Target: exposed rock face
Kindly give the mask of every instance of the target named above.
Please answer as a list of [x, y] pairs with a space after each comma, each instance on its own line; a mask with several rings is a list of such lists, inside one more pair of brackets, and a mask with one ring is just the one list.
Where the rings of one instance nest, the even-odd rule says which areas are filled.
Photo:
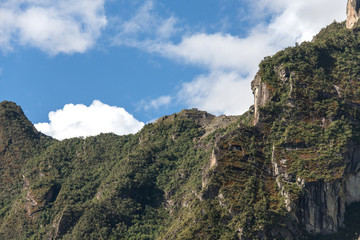
[[[307, 232], [314, 234], [328, 234], [337, 232], [339, 228], [344, 226], [344, 219], [346, 208], [349, 205], [360, 201], [360, 193], [359, 189], [360, 183], [360, 150], [358, 146], [352, 146], [344, 157], [347, 163], [345, 176], [337, 181], [333, 182], [316, 181], [310, 182], [306, 182], [300, 179], [294, 179], [287, 174], [286, 167], [287, 159], [275, 159], [276, 148], [273, 149], [273, 159], [272, 161], [273, 173], [276, 178], [276, 182], [285, 201], [286, 208], [300, 224], [304, 226]], [[302, 189], [302, 195], [297, 199], [292, 199], [285, 186], [295, 184]]]
[[358, 22], [359, 21], [360, 9], [360, 0], [348, 0], [347, 9], [347, 14], [346, 27], [349, 29], [353, 28]]
[[259, 72], [255, 77], [251, 84], [251, 86], [254, 96], [254, 102], [255, 112], [254, 116], [255, 116], [254, 124], [256, 125], [259, 121], [260, 112], [259, 111], [259, 107], [264, 106], [270, 99], [270, 92], [266, 84], [267, 83], [262, 82], [261, 75]]
[[214, 186], [208, 186], [211, 181], [212, 177], [213, 177], [217, 170], [218, 164], [219, 148], [216, 144], [221, 140], [219, 139], [218, 139], [213, 149], [210, 160], [210, 164], [203, 170], [202, 183], [202, 189], [203, 191], [201, 195], [200, 194], [200, 199], [208, 199], [213, 198], [218, 194], [219, 188], [220, 187]]
[[278, 187], [282, 196], [284, 197], [285, 206], [287, 211], [291, 212], [294, 209], [295, 205], [286, 189], [284, 182], [288, 182], [292, 183], [292, 177], [287, 174], [286, 169], [287, 165], [286, 164], [288, 160], [287, 159], [283, 159], [279, 160], [280, 159], [275, 159], [275, 153], [276, 149], [274, 145], [273, 147], [272, 156], [272, 162], [273, 174], [276, 180], [275, 180]]
[[32, 218], [36, 217], [36, 214], [42, 211], [48, 203], [51, 203], [55, 201], [59, 193], [60, 189], [60, 185], [56, 184], [54, 184], [46, 188], [39, 190], [35, 191], [31, 189], [30, 188], [31, 183], [30, 182], [24, 175], [22, 175], [23, 179], [23, 191], [27, 193], [25, 198], [26, 202], [24, 205], [24, 209], [26, 210], [27, 214], [28, 217]]
[[296, 214], [300, 222], [304, 224], [306, 229], [310, 233], [318, 233], [327, 234], [337, 232], [339, 227], [343, 227], [345, 212], [346, 207], [352, 203], [360, 201], [359, 191], [357, 189], [360, 183], [360, 174], [358, 173], [354, 175], [350, 175], [342, 180], [341, 182], [327, 183], [320, 181], [307, 183], [304, 189], [304, 194], [299, 200], [298, 206]]
[[304, 190], [304, 194], [299, 200], [298, 206], [296, 214], [300, 222], [304, 224], [306, 229], [310, 233], [318, 233], [327, 234], [336, 232], [343, 223], [345, 208], [343, 189], [340, 183], [327, 183], [320, 181], [306, 183]]
[[69, 229], [74, 226], [74, 225], [78, 220], [80, 217], [83, 211], [75, 209], [71, 209], [71, 207], [67, 206], [62, 210], [62, 211], [55, 219], [53, 223], [53, 231], [49, 233], [48, 239], [51, 240], [59, 239], [65, 234], [66, 234]]
[[[339, 228], [345, 227], [345, 213], [348, 206], [360, 202], [360, 147], [358, 141], [354, 141], [355, 138], [347, 138], [348, 134], [344, 134], [344, 148], [337, 154], [341, 160], [337, 163], [343, 166], [342, 170], [328, 176], [323, 178], [317, 169], [320, 165], [313, 165], [310, 170], [315, 173], [312, 177], [297, 170], [303, 168], [299, 165], [292, 165], [295, 161], [294, 156], [305, 161], [316, 159], [320, 148], [314, 144], [306, 143], [305, 138], [311, 135], [295, 133], [294, 129], [301, 124], [305, 126], [309, 123], [315, 123], [326, 131], [338, 118], [324, 114], [310, 113], [309, 109], [319, 110], [311, 107], [316, 101], [322, 102], [326, 99], [336, 103], [345, 96], [342, 79], [327, 86], [327, 90], [323, 87], [316, 87], [312, 95], [305, 90], [314, 87], [313, 82], [317, 77], [310, 77], [311, 81], [304, 81], [304, 77], [299, 77], [299, 73], [304, 73], [304, 69], [300, 71], [294, 66], [286, 66], [280, 61], [275, 65], [268, 64], [266, 69], [273, 72], [272, 78], [262, 74], [262, 67], [251, 84], [255, 100], [254, 125], [261, 130], [272, 131], [268, 119], [279, 117], [276, 123], [285, 128], [290, 125], [278, 141], [270, 142], [273, 146], [271, 162], [272, 172], [277, 188], [281, 195], [286, 209], [293, 220], [304, 230], [311, 234], [330, 234], [338, 232]], [[360, 0], [348, 0], [348, 9], [347, 28], [353, 28], [358, 24], [360, 13]], [[284, 111], [277, 115], [277, 108], [270, 113], [265, 113], [272, 107], [260, 109], [267, 104], [271, 101], [281, 102]], [[359, 108], [358, 93], [356, 93], [346, 103], [348, 108], [357, 113]], [[355, 126], [359, 126], [358, 117], [351, 119]], [[301, 108], [301, 103], [309, 106], [302, 111], [293, 110]], [[319, 57], [318, 64], [324, 64], [326, 58]], [[350, 118], [346, 112], [342, 112], [344, 120]], [[333, 150], [333, 146], [330, 141], [328, 147]], [[328, 163], [331, 159], [327, 157], [324, 163]], [[305, 52], [311, 49], [304, 45]], [[282, 94], [278, 95], [278, 89], [282, 89]], [[296, 119], [294, 124], [289, 123], [292, 119]], [[336, 131], [337, 136], [341, 136], [340, 131]], [[299, 131], [309, 130], [301, 127]], [[332, 65], [328, 63], [327, 67], [331, 69]], [[315, 147], [316, 151], [312, 152], [310, 149]], [[328, 167], [336, 168], [335, 164]], [[335, 136], [334, 140], [339, 139]]]

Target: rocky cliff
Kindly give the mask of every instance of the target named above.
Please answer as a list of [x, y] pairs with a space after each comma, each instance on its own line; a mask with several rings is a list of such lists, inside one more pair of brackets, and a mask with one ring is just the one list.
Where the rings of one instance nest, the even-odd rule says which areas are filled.
[[360, 1], [358, 0], [348, 0], [347, 7], [347, 14], [346, 27], [349, 29], [353, 28], [358, 22], [359, 21], [360, 9]]
[[266, 82], [263, 82], [261, 78], [261, 74], [258, 73], [255, 77], [251, 84], [252, 92], [253, 90], [254, 100], [254, 124], [256, 125], [259, 121], [260, 116], [260, 112], [259, 108], [265, 105], [270, 99], [270, 92], [269, 87]]
[[[254, 110], [250, 110], [252, 128], [239, 125], [237, 130], [218, 137], [213, 150], [209, 167], [203, 177], [203, 189], [205, 198], [219, 199], [221, 205], [233, 215], [246, 212], [241, 203], [235, 203], [237, 199], [229, 189], [238, 189], [243, 195], [250, 177], [261, 179], [262, 184], [255, 181], [251, 183], [259, 195], [272, 200], [265, 212], [276, 217], [280, 226], [263, 216], [264, 225], [259, 225], [258, 221], [248, 225], [250, 220], [241, 219], [238, 234], [239, 239], [259, 238], [294, 239], [310, 238], [315, 234], [319, 239], [330, 234], [329, 239], [336, 238], [336, 233], [340, 231], [343, 239], [353, 239], [357, 236], [345, 231], [352, 223], [345, 224], [349, 206], [360, 202], [359, 193], [360, 140], [359, 136], [360, 114], [360, 86], [358, 60], [360, 56], [358, 45], [360, 41], [357, 29], [347, 30], [340, 24], [334, 23], [319, 33], [311, 43], [304, 43], [298, 47], [285, 49], [274, 56], [266, 59], [260, 64], [260, 69], [251, 85], [254, 95]], [[259, 219], [258, 207], [262, 205], [261, 199], [257, 198], [246, 204], [254, 209], [250, 216]], [[273, 193], [277, 192], [282, 196], [280, 201]], [[271, 188], [272, 183], [276, 185], [276, 189]], [[241, 175], [246, 171], [247, 177]], [[281, 212], [283, 208], [287, 213]]]
[[[279, 53], [270, 59], [266, 59], [260, 66], [260, 70], [252, 83], [255, 99], [255, 106], [254, 121], [255, 125], [264, 124], [266, 132], [270, 134], [272, 172], [285, 204], [286, 209], [298, 225], [304, 227], [309, 234], [328, 234], [337, 232], [344, 224], [344, 218], [347, 206], [360, 201], [359, 187], [360, 183], [359, 173], [360, 159], [358, 127], [360, 113], [358, 68], [353, 60], [359, 56], [359, 52], [355, 49], [350, 52], [348, 48], [356, 48], [359, 37], [354, 32], [341, 30], [344, 38], [354, 36], [354, 41], [343, 45], [343, 49], [339, 48], [338, 41], [330, 37], [331, 29], [341, 29], [340, 25], [333, 25], [318, 35], [311, 44], [306, 42], [296, 49], [287, 49]], [[359, 11], [359, 1], [349, 1], [349, 8]], [[350, 76], [340, 72], [343, 68], [354, 69]], [[328, 135], [326, 131], [332, 131], [332, 136]]]

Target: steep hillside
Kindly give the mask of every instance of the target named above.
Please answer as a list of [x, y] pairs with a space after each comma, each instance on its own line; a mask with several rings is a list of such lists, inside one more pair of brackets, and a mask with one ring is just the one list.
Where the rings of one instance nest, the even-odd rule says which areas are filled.
[[[0, 105], [0, 185], [0, 217], [2, 219], [11, 212], [10, 210], [14, 204], [16, 198], [20, 196], [23, 183], [22, 172], [22, 167], [29, 161], [31, 157], [41, 152], [53, 140], [39, 133], [25, 116], [20, 107], [13, 103], [4, 101]], [[2, 227], [3, 221], [1, 221], [0, 229]]]
[[[1, 123], [6, 126], [2, 139], [12, 143], [5, 146], [8, 155], [4, 155], [4, 161], [10, 162], [3, 171], [8, 173], [17, 170], [13, 180], [4, 179], [1, 194], [7, 200], [1, 212], [1, 223], [0, 230], [2, 239], [144, 239], [156, 239], [172, 220], [171, 212], [177, 212], [186, 201], [193, 200], [193, 196], [201, 187], [202, 170], [208, 161], [212, 146], [200, 145], [198, 140], [205, 132], [204, 128], [213, 120], [218, 120], [215, 116], [196, 110], [185, 110], [180, 113], [146, 126], [137, 135], [119, 136], [112, 134], [104, 134], [94, 137], [69, 139], [60, 142], [46, 138], [37, 132], [24, 116], [20, 108], [13, 103], [2, 102], [0, 108], [4, 116], [13, 116], [12, 121], [6, 119]], [[19, 147], [10, 152], [10, 144], [19, 143]], [[22, 154], [20, 158], [13, 158], [9, 153]], [[208, 132], [215, 130], [218, 125], [216, 121]], [[16, 190], [10, 194], [6, 193], [11, 186]], [[237, 119], [233, 117], [225, 125]], [[221, 121], [222, 127], [225, 121]]]
[[253, 88], [255, 95], [255, 118], [254, 123], [267, 134], [268, 152], [270, 156], [273, 172], [278, 186], [284, 199], [287, 210], [306, 231], [313, 234], [328, 234], [338, 231], [339, 227], [344, 227], [345, 210], [347, 206], [360, 200], [358, 188], [359, 180], [358, 171], [359, 167], [360, 117], [360, 85], [359, 76], [360, 72], [359, 29], [347, 30], [343, 24], [333, 23], [318, 34], [312, 42], [304, 43], [297, 47], [285, 49], [274, 56], [266, 59], [260, 65], [260, 71], [253, 83]]
[[95, 137], [79, 138], [57, 141], [38, 133], [24, 115], [19, 107], [9, 102], [0, 102], [0, 159], [1, 163], [0, 196], [0, 239], [227, 239], [357, 239], [360, 213], [360, 28], [347, 29], [344, 23], [333, 23], [318, 34], [313, 40], [284, 50], [263, 60], [259, 66], [259, 71], [252, 84], [255, 100], [254, 106], [242, 116], [215, 116], [196, 109], [185, 110], [170, 116], [165, 116], [146, 126], [136, 135], [118, 136], [111, 134], [102, 134]]

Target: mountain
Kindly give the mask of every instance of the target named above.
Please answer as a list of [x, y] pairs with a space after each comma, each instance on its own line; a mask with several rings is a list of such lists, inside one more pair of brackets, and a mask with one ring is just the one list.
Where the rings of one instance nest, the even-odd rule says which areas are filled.
[[11, 208], [11, 204], [22, 192], [23, 179], [21, 174], [22, 172], [22, 168], [27, 162], [31, 158], [38, 152], [42, 151], [52, 140], [51, 138], [39, 133], [25, 116], [20, 107], [10, 102], [5, 101], [1, 103], [0, 112], [0, 192], [0, 215], [2, 219]]
[[[334, 23], [323, 29], [309, 42], [287, 48], [263, 60], [253, 81], [254, 105], [242, 116], [215, 116], [197, 109], [184, 110], [179, 113], [163, 117], [148, 125], [135, 135], [118, 136], [114, 134], [101, 134], [95, 137], [77, 138], [58, 141], [39, 133], [26, 118], [20, 107], [10, 102], [0, 102], [0, 239], [227, 239], [355, 239], [359, 238], [360, 198], [360, 29], [356, 24], [348, 28], [346, 23]], [[350, 0], [348, 5], [358, 11], [356, 3]]]

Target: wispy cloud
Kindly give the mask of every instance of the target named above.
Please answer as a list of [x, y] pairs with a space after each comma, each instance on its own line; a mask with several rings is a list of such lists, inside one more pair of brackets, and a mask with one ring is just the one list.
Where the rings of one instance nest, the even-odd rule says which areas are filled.
[[137, 109], [143, 109], [146, 111], [153, 109], [157, 110], [158, 109], [161, 107], [167, 106], [171, 103], [172, 99], [172, 97], [170, 96], [161, 96], [155, 99], [147, 100], [142, 100], [139, 105], [141, 106]]
[[23, 45], [38, 48], [51, 55], [55, 55], [61, 53], [69, 54], [78, 52], [80, 53], [84, 52], [93, 46], [96, 40], [100, 35], [107, 22], [104, 10], [104, 0], [60, 0], [56, 1], [48, 0], [6, 0], [0, 2], [0, 49], [3, 51], [9, 51], [13, 49], [15, 45]]
[[174, 16], [170, 16], [166, 18], [161, 17], [155, 10], [155, 3], [151, 0], [147, 0], [135, 13], [130, 19], [120, 21], [120, 26], [117, 34], [113, 39], [113, 44], [118, 45], [122, 45], [141, 48], [147, 42], [156, 43], [162, 42], [167, 40], [175, 34], [179, 30], [176, 28], [177, 20]]
[[135, 133], [141, 129], [144, 125], [144, 123], [138, 121], [124, 109], [114, 106], [110, 106], [99, 101], [95, 100], [89, 107], [82, 104], [66, 104], [63, 109], [57, 110], [49, 113], [49, 123], [39, 123], [34, 126], [40, 131], [48, 135], [60, 140], [73, 137], [88, 136], [93, 136], [102, 133], [107, 133], [111, 132], [120, 135]]

